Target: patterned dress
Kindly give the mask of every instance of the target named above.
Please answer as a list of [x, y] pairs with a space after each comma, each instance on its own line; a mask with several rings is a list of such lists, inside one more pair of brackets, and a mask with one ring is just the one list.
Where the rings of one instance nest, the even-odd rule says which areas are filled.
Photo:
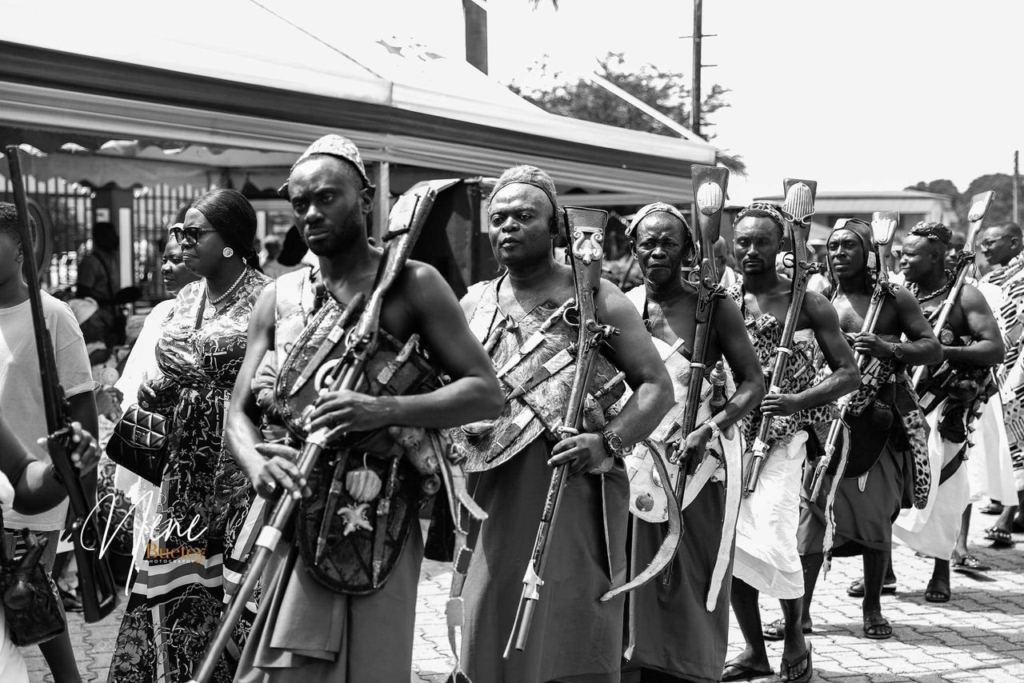
[[[259, 294], [269, 279], [255, 271], [248, 271], [238, 289], [218, 312], [209, 304], [205, 281], [193, 282], [180, 292], [157, 347], [157, 365], [168, 384], [161, 394], [162, 411], [171, 417], [171, 448], [162, 480], [156, 528], [149, 531], [145, 555], [141, 560], [116, 643], [108, 680], [128, 683], [189, 681], [220, 619], [225, 596], [242, 568], [258, 527], [254, 522], [262, 506], [252, 504], [255, 497], [249, 482], [222, 445], [224, 417], [231, 390], [245, 354], [249, 317]], [[255, 607], [252, 603], [234, 632], [235, 646], [229, 645], [212, 680], [218, 683], [229, 683], [234, 675], [238, 653], [249, 631]]]

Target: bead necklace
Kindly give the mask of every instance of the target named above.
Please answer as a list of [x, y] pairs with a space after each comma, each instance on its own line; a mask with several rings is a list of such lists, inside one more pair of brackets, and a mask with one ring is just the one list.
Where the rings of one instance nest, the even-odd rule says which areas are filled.
[[204, 312], [204, 318], [211, 318], [214, 314], [216, 305], [224, 301], [238, 289], [250, 268], [246, 267], [235, 281], [224, 294], [214, 299], [210, 298], [209, 289], [208, 284], [206, 294], [210, 305]]
[[922, 298], [919, 293], [920, 289], [917, 283], [907, 282], [907, 289], [914, 295], [916, 300], [920, 303], [936, 298], [949, 292], [953, 285], [954, 279], [951, 271], [946, 269], [945, 274], [946, 281], [944, 285], [930, 294]]

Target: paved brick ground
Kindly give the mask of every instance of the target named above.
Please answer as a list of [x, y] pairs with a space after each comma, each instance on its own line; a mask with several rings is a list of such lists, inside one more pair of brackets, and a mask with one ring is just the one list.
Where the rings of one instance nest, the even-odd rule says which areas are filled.
[[[945, 604], [926, 603], [922, 595], [931, 570], [930, 562], [901, 547], [895, 551], [895, 566], [899, 581], [899, 594], [883, 598], [883, 610], [894, 626], [894, 637], [886, 641], [870, 641], [862, 637], [860, 602], [845, 595], [845, 587], [860, 574], [860, 558], [837, 560], [827, 579], [818, 587], [815, 611], [815, 633], [812, 637], [816, 681], [847, 683], [914, 681], [923, 683], [991, 681], [998, 682], [1024, 682], [1024, 534], [1015, 535], [1019, 547], [995, 551], [982, 537], [982, 530], [995, 519], [975, 512], [971, 529], [972, 552], [994, 569], [984, 574], [953, 574], [954, 600]], [[427, 562], [422, 571], [414, 653], [415, 668], [411, 683], [442, 683], [451, 666], [443, 611], [451, 574], [445, 565]], [[75, 614], [69, 627], [85, 681], [105, 681], [121, 612], [102, 623], [87, 627]], [[33, 683], [52, 680], [37, 649], [27, 658]], [[770, 619], [778, 615], [778, 607], [765, 600], [762, 611]], [[769, 645], [775, 668], [781, 655], [781, 644]], [[742, 640], [734, 626], [731, 632], [732, 654]]]

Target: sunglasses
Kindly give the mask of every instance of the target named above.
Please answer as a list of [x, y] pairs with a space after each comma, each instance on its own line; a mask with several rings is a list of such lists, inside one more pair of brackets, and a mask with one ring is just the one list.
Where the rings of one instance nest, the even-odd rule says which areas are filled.
[[181, 227], [181, 224], [177, 224], [169, 229], [169, 235], [180, 244], [188, 246], [195, 246], [201, 234], [211, 232], [217, 232], [213, 229], [203, 229], [193, 226], [185, 227]]

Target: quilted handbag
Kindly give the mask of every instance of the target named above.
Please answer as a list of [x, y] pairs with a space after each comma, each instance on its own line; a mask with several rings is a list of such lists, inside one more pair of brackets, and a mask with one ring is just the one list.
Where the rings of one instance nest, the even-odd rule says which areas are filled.
[[137, 404], [129, 408], [115, 426], [105, 451], [112, 461], [124, 467], [156, 485], [160, 484], [168, 451], [168, 429], [167, 418], [162, 415], [142, 409]]

